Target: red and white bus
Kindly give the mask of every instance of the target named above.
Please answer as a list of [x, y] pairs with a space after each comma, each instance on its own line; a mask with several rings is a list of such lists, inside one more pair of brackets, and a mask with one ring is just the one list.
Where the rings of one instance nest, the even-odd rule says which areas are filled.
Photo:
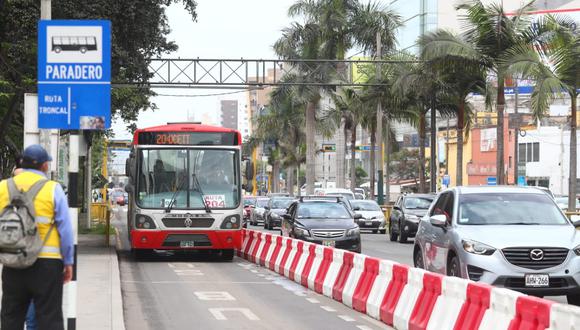
[[223, 258], [231, 261], [235, 249], [241, 247], [241, 235], [243, 206], [242, 199], [242, 185], [241, 136], [238, 131], [226, 128], [203, 125], [196, 123], [169, 123], [165, 125], [135, 130], [130, 156], [126, 165], [126, 172], [130, 179], [129, 189], [128, 230], [132, 251], [137, 258], [146, 256], [155, 250], [214, 250], [220, 252]]

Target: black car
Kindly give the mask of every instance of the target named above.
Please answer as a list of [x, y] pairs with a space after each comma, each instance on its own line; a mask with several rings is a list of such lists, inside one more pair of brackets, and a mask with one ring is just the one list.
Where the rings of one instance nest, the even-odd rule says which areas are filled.
[[288, 207], [294, 200], [294, 198], [288, 197], [272, 197], [265, 208], [264, 216], [264, 229], [274, 229], [274, 227], [280, 227], [282, 220], [282, 215], [285, 214]]
[[406, 242], [408, 237], [415, 237], [420, 220], [427, 212], [435, 196], [427, 194], [410, 194], [399, 197], [391, 212], [389, 224], [390, 241], [395, 241], [397, 240], [402, 243]]
[[360, 229], [354, 221], [362, 216], [352, 214], [338, 197], [334, 200], [322, 199], [301, 198], [301, 199], [291, 204], [288, 209], [288, 213], [283, 216], [282, 229], [283, 236], [291, 237], [309, 242], [338, 248], [360, 253], [361, 251], [361, 242]]

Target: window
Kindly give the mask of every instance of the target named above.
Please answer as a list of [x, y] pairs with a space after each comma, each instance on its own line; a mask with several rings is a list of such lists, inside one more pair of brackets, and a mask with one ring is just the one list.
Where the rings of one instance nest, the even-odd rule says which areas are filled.
[[442, 214], [446, 216], [448, 225], [451, 223], [451, 219], [453, 215], [454, 202], [454, 198], [453, 193], [447, 192], [442, 194], [437, 200], [432, 210], [431, 215], [438, 215]]
[[518, 162], [526, 163], [527, 162], [540, 162], [540, 147], [539, 142], [534, 142], [532, 143], [520, 143], [518, 151]]

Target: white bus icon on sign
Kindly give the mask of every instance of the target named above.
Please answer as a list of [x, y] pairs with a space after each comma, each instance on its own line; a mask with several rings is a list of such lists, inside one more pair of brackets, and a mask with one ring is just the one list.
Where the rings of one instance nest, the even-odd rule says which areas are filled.
[[52, 51], [58, 54], [64, 51], [69, 52], [75, 51], [84, 54], [88, 51], [97, 51], [97, 41], [96, 37], [92, 36], [53, 36], [51, 39], [51, 47]]

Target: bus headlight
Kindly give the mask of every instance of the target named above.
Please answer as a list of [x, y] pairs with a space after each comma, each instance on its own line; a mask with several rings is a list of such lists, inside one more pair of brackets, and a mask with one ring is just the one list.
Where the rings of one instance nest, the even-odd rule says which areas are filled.
[[231, 215], [226, 217], [223, 221], [220, 228], [223, 229], [236, 229], [240, 228], [240, 216], [236, 214], [237, 215]]
[[137, 214], [135, 220], [135, 227], [138, 229], [156, 229], [156, 225], [155, 224], [151, 217], [141, 214]]

